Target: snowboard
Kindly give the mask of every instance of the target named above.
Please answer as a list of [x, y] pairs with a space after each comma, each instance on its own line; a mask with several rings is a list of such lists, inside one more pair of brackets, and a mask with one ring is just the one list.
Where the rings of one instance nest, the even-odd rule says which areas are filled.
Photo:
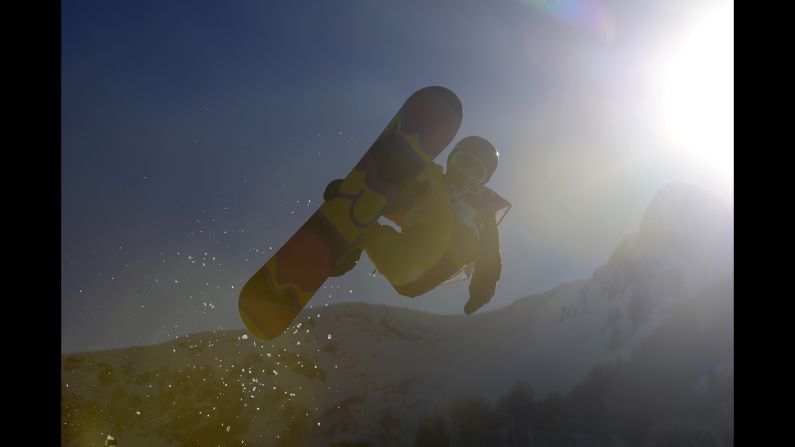
[[331, 274], [335, 266], [344, 261], [363, 236], [415, 179], [451, 141], [459, 129], [463, 112], [461, 102], [453, 92], [443, 87], [433, 86], [421, 89], [409, 97], [376, 140], [344, 179], [336, 196], [322, 204], [284, 245], [249, 279], [240, 292], [238, 307], [243, 322], [254, 335], [263, 339], [273, 339], [284, 332]]

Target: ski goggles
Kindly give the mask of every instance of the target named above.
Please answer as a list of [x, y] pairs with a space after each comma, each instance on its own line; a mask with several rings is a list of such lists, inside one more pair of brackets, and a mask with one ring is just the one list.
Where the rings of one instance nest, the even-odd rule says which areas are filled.
[[462, 174], [471, 181], [480, 184], [485, 184], [488, 178], [489, 170], [483, 162], [472, 154], [465, 152], [456, 152], [449, 161], [454, 170]]

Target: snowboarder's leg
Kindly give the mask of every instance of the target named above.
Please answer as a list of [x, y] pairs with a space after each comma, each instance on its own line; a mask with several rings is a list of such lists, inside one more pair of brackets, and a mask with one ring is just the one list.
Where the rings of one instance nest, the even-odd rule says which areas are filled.
[[452, 236], [454, 213], [445, 189], [441, 187], [431, 189], [416, 200], [410, 212], [411, 216], [410, 221], [399, 234], [394, 228], [387, 225], [377, 224], [365, 234], [363, 246], [366, 252], [379, 271], [395, 286], [403, 286], [418, 280], [435, 266], [444, 256], [449, 247]]

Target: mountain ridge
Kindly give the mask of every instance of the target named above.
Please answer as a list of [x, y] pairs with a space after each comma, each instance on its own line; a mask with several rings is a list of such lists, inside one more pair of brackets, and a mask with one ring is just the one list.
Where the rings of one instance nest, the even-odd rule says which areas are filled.
[[[732, 228], [723, 210], [692, 188], [677, 186], [657, 194], [638, 231], [625, 239], [590, 278], [563, 283], [546, 292], [521, 298], [504, 307], [473, 316], [433, 314], [403, 307], [360, 303], [342, 303], [306, 309], [286, 332], [275, 340], [261, 341], [243, 331], [208, 331], [149, 346], [63, 355], [62, 401], [66, 401], [65, 424], [84, 428], [70, 431], [69, 440], [86, 439], [93, 433], [80, 422], [82, 412], [98, 411], [82, 396], [95, 394], [110, 403], [115, 400], [174, 421], [191, 414], [191, 409], [201, 407], [211, 422], [237, 428], [208, 439], [242, 439], [260, 446], [264, 442], [262, 424], [289, 433], [298, 413], [309, 446], [329, 437], [348, 439], [373, 437], [385, 418], [403, 421], [398, 445], [404, 445], [419, 414], [463, 395], [477, 395], [492, 400], [505, 393], [509, 386], [520, 381], [530, 382], [539, 398], [566, 393], [587, 378], [595, 366], [625, 360], [669, 320], [674, 309], [695, 302], [710, 289], [724, 290], [734, 265], [725, 258], [726, 245], [734, 249], [726, 231], [714, 232], [715, 227]], [[194, 435], [158, 419], [148, 422], [159, 427], [156, 438], [186, 442]], [[120, 410], [108, 424], [123, 432], [136, 415]], [[684, 203], [701, 203], [699, 207], [686, 206], [688, 220], [671, 216], [678, 196]], [[659, 229], [660, 222], [672, 222], [673, 229]], [[707, 241], [699, 245], [685, 244], [692, 238]], [[185, 408], [174, 413], [177, 400], [183, 401]], [[131, 431], [144, 434], [145, 426]], [[214, 408], [203, 403], [208, 401], [218, 403]], [[271, 438], [272, 445], [279, 445], [279, 438]], [[225, 414], [215, 409], [222, 404]], [[661, 219], [654, 214], [668, 213]]]

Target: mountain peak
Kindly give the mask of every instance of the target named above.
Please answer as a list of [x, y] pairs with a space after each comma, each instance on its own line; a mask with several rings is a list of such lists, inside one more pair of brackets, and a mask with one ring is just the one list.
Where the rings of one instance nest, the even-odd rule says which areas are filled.
[[654, 196], [642, 220], [640, 228], [641, 234], [663, 231], [674, 237], [701, 236], [714, 235], [717, 230], [722, 232], [731, 228], [733, 223], [731, 208], [716, 196], [702, 189], [686, 183], [677, 182], [666, 185]]
[[641, 221], [639, 231], [627, 237], [611, 257], [610, 263], [626, 261], [652, 261], [672, 266], [694, 263], [704, 265], [725, 265], [733, 259], [733, 212], [729, 205], [707, 191], [689, 184], [678, 182], [666, 185], [654, 196]]

